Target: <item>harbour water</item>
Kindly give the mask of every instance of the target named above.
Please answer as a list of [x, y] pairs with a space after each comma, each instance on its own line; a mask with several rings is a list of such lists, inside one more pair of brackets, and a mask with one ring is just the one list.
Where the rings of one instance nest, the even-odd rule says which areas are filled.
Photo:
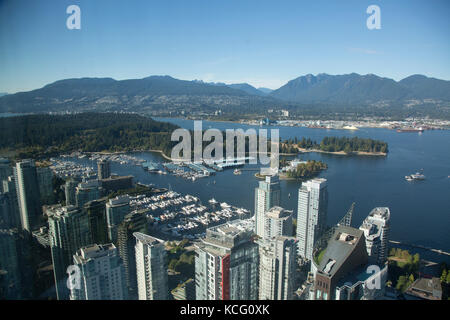
[[[336, 223], [348, 210], [352, 202], [356, 202], [352, 225], [358, 227], [373, 207], [388, 206], [391, 210], [391, 239], [404, 242], [450, 251], [450, 173], [450, 131], [427, 131], [423, 133], [400, 133], [387, 129], [363, 128], [357, 131], [312, 129], [300, 127], [271, 127], [263, 127], [267, 129], [280, 128], [280, 139], [309, 137], [318, 141], [327, 136], [357, 136], [386, 141], [389, 145], [389, 153], [387, 157], [366, 156], [344, 156], [314, 153], [298, 155], [303, 160], [313, 159], [327, 162], [328, 168], [320, 176], [328, 179], [329, 198], [328, 225]], [[258, 167], [254, 165], [246, 165], [241, 175], [234, 175], [232, 170], [225, 170], [213, 176], [192, 181], [171, 175], [161, 175], [147, 172], [141, 167], [133, 165], [113, 162], [111, 166], [112, 172], [119, 174], [133, 174], [137, 181], [171, 189], [183, 194], [191, 194], [198, 197], [205, 203], [211, 198], [253, 211], [254, 207], [254, 190], [259, 181], [254, 177], [255, 172], [244, 170]], [[294, 181], [281, 181], [282, 199], [282, 206], [296, 212], [300, 182]], [[246, 129], [252, 127], [256, 129], [261, 127], [231, 123], [203, 121], [203, 129], [216, 128], [220, 130], [238, 128]], [[154, 163], [166, 162], [158, 153], [140, 152], [132, 155]], [[404, 177], [422, 168], [427, 180], [408, 182]], [[413, 251], [435, 261], [450, 261], [448, 256], [432, 254], [418, 249]], [[188, 129], [193, 129], [193, 121], [162, 118], [157, 120], [170, 122]], [[95, 163], [85, 159], [78, 159], [95, 167]]]

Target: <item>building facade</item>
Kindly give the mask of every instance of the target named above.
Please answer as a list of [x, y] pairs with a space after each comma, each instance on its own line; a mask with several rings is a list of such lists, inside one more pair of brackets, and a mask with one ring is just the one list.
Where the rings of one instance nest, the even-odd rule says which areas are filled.
[[167, 260], [164, 241], [158, 239], [138, 232], [133, 234], [136, 239], [135, 251], [137, 280], [138, 288], [138, 296], [139, 300], [168, 300], [168, 289]]
[[70, 290], [70, 300], [123, 300], [127, 299], [127, 292], [124, 267], [117, 250], [113, 244], [100, 244], [102, 245], [93, 244], [79, 249], [73, 257], [73, 265], [78, 268], [79, 282], [74, 284]]
[[86, 212], [74, 206], [68, 206], [54, 205], [45, 208], [45, 213], [48, 217], [49, 229], [49, 239], [53, 265], [56, 290], [58, 300], [64, 300], [69, 298], [69, 291], [67, 285], [67, 279], [68, 277], [66, 272], [69, 265], [73, 264], [73, 255], [82, 247], [92, 244], [91, 234], [89, 228], [89, 220]]
[[40, 195], [42, 204], [51, 204], [53, 201], [54, 196], [53, 195], [53, 172], [50, 167], [37, 167], [37, 169], [36, 169]]
[[9, 160], [4, 158], [0, 158], [0, 193], [6, 191], [4, 191], [2, 182], [7, 179], [7, 178], [13, 174], [13, 172], [11, 164]]
[[16, 190], [20, 213], [21, 223], [22, 229], [30, 233], [38, 226], [42, 212], [37, 174], [34, 160], [24, 160], [16, 163], [16, 167], [14, 169], [14, 177], [16, 185]]
[[76, 189], [79, 183], [80, 182], [72, 178], [68, 180], [67, 180], [65, 184], [65, 193], [66, 205], [76, 205]]
[[362, 224], [359, 229], [363, 231], [365, 236], [367, 252], [369, 256], [369, 261], [376, 264], [383, 265], [385, 264], [387, 260], [389, 239], [390, 223], [390, 210], [386, 207], [377, 207], [372, 210]]
[[118, 225], [122, 222], [127, 214], [130, 213], [130, 200], [128, 195], [123, 196], [119, 196], [113, 199], [109, 199], [106, 205], [107, 232], [109, 241], [110, 241], [116, 244], [117, 242], [117, 229]]
[[80, 208], [83, 208], [84, 204], [85, 204], [90, 201], [95, 200], [100, 198], [101, 196], [100, 184], [98, 180], [90, 180], [88, 181], [79, 183], [77, 187], [76, 186], [75, 196], [76, 206]]
[[117, 238], [119, 253], [124, 263], [127, 289], [128, 287], [129, 298], [133, 300], [138, 298], [137, 287], [136, 259], [135, 250], [136, 240], [133, 234], [137, 232], [146, 234], [148, 230], [147, 223], [147, 218], [144, 214], [133, 212], [125, 216], [124, 220], [118, 227], [118, 240]]
[[269, 240], [262, 241], [259, 250], [260, 257], [259, 268], [259, 300], [289, 300], [293, 299], [297, 250], [296, 245], [297, 240], [293, 237], [278, 236]]
[[322, 235], [326, 228], [327, 212], [328, 198], [327, 183], [326, 179], [318, 178], [303, 182], [298, 194], [297, 232], [298, 246], [298, 253], [301, 258], [305, 260], [311, 260], [315, 241]]
[[206, 238], [196, 244], [195, 270], [196, 300], [258, 300], [258, 285], [259, 263], [258, 245], [254, 241], [253, 226], [243, 223], [239, 220], [235, 220], [218, 226], [207, 229]]
[[265, 215], [267, 211], [271, 208], [275, 206], [280, 206], [281, 200], [281, 191], [280, 187], [279, 178], [276, 174], [272, 176], [266, 176], [264, 181], [260, 181], [258, 186], [255, 190], [255, 232], [259, 237], [264, 238], [265, 236], [265, 231], [264, 227], [265, 221]]
[[3, 191], [6, 198], [7, 203], [8, 217], [8, 223], [9, 227], [21, 229], [21, 218], [18, 200], [17, 196], [16, 185], [15, 181], [14, 176], [8, 176], [3, 182]]
[[22, 278], [19, 254], [19, 236], [16, 229], [0, 229], [0, 270], [3, 274], [2, 281], [0, 284], [1, 290], [3, 293], [2, 299], [22, 299]]
[[91, 234], [91, 238], [93, 243], [97, 243], [102, 244], [108, 243], [107, 229], [106, 214], [106, 199], [99, 199], [88, 202], [84, 205], [83, 209], [87, 214], [89, 222], [89, 227]]
[[289, 236], [287, 237], [293, 236], [293, 222], [292, 218], [293, 212], [282, 208], [276, 205], [266, 212], [265, 217], [265, 222], [264, 226], [265, 230], [265, 239], [270, 239], [274, 237], [285, 236]]
[[111, 175], [110, 166], [110, 162], [107, 160], [101, 160], [97, 162], [98, 179], [100, 180], [109, 178]]

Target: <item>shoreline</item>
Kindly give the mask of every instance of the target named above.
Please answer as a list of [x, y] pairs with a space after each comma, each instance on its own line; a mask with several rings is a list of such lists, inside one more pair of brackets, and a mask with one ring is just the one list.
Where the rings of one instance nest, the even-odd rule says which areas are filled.
[[[313, 179], [319, 175], [319, 174], [316, 175], [312, 177], [308, 178], [290, 178], [285, 174], [278, 174], [278, 176], [280, 180], [289, 181], [300, 181], [298, 182], [306, 181], [310, 179]], [[264, 178], [266, 177], [262, 175], [258, 172], [254, 175], [257, 179], [262, 180], [266, 179]]]
[[387, 156], [387, 153], [379, 152], [372, 152], [356, 151], [349, 153], [347, 153], [343, 151], [335, 151], [337, 152], [326, 151], [315, 149], [306, 149], [298, 147], [299, 151], [303, 153], [309, 153], [313, 152], [316, 153], [320, 153], [336, 155], [350, 156], [354, 155], [359, 156]]

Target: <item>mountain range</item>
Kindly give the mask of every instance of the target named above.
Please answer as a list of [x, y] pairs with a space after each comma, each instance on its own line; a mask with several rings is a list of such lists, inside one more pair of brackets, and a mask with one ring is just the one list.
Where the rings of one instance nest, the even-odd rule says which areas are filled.
[[306, 103], [315, 102], [324, 102], [354, 104], [369, 104], [384, 101], [388, 101], [400, 103], [407, 100], [421, 100], [426, 99], [450, 101], [450, 81], [441, 80], [433, 78], [429, 78], [422, 75], [412, 75], [398, 82], [392, 79], [380, 77], [372, 74], [365, 75], [353, 74], [339, 75], [318, 74], [317, 76], [309, 74], [290, 81], [285, 85], [271, 93], [271, 96], [284, 100]]
[[182, 110], [186, 112], [212, 110], [238, 110], [242, 112], [249, 110], [254, 113], [258, 113], [269, 108], [300, 108], [317, 104], [335, 105], [337, 109], [352, 106], [360, 108], [416, 108], [435, 107], [450, 113], [450, 81], [436, 79], [420, 75], [412, 75], [400, 81], [382, 77], [373, 74], [363, 75], [353, 73], [341, 75], [319, 74], [315, 76], [311, 74], [295, 78], [276, 90], [262, 88], [258, 89], [246, 83], [233, 84], [215, 83], [208, 83], [196, 80], [192, 81], [179, 80], [168, 76], [152, 76], [141, 79], [122, 80], [118, 81], [111, 78], [84, 78], [60, 80], [35, 90], [0, 96], [0, 112], [11, 112], [88, 111], [125, 111], [170, 113]]

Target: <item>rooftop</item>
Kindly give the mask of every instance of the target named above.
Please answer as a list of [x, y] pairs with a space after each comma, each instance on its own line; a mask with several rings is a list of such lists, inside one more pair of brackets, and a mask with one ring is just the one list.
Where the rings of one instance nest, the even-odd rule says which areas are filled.
[[293, 212], [289, 210], [285, 210], [284, 208], [278, 206], [274, 206], [266, 213], [266, 217], [275, 219], [279, 219], [289, 217], [292, 213]]
[[93, 259], [105, 256], [112, 255], [117, 255], [117, 250], [113, 243], [108, 244], [93, 244], [83, 247], [78, 250], [74, 256], [74, 259], [77, 264], [81, 264]]
[[442, 287], [439, 278], [434, 277], [430, 279], [426, 278], [420, 278], [414, 281], [411, 285], [405, 292], [407, 295], [411, 295], [422, 299], [431, 300], [442, 300]]
[[155, 245], [159, 244], [164, 243], [164, 241], [154, 237], [138, 232], [136, 232], [132, 234], [136, 239], [138, 241], [144, 244], [152, 246]]
[[208, 228], [206, 232], [206, 237], [204, 240], [205, 243], [213, 245], [230, 249], [233, 247], [238, 245], [249, 240], [253, 234], [253, 222], [247, 219], [243, 220], [238, 219], [214, 227]]
[[70, 214], [74, 212], [80, 212], [79, 208], [73, 205], [65, 206], [59, 204], [57, 205], [45, 206], [44, 209], [45, 214], [49, 217], [62, 217]]
[[333, 236], [330, 240], [322, 258], [318, 269], [329, 276], [333, 276], [338, 269], [343, 265], [347, 258], [353, 251], [363, 235], [362, 231], [351, 227], [343, 226], [339, 226], [336, 230]]

